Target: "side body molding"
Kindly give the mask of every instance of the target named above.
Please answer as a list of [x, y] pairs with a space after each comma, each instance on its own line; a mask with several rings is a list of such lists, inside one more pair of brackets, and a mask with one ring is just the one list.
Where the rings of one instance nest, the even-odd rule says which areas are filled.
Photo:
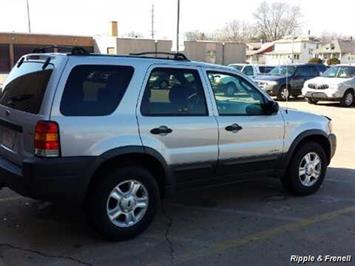
[[[92, 177], [96, 170], [100, 168], [105, 162], [116, 157], [127, 155], [138, 155], [136, 154], [144, 155], [148, 155], [152, 157], [158, 161], [162, 167], [164, 172], [165, 178], [164, 182], [165, 184], [165, 189], [164, 193], [167, 195], [175, 191], [175, 179], [170, 168], [163, 157], [159, 152], [151, 148], [142, 146], [135, 146], [131, 145], [133, 146], [128, 146], [120, 147], [109, 150], [97, 157], [95, 161], [91, 167], [90, 165], [91, 173], [91, 177]], [[89, 184], [91, 179], [92, 178], [88, 178], [86, 188]]]

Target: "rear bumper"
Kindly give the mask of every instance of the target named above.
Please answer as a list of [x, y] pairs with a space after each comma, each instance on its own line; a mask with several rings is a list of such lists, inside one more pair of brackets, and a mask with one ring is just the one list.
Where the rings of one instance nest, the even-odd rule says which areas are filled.
[[0, 156], [0, 186], [5, 186], [24, 196], [42, 200], [55, 201], [69, 201], [72, 203], [80, 203], [84, 200], [86, 191], [90, 178], [93, 173], [94, 166], [98, 157], [75, 157], [53, 158], [34, 158], [23, 161], [22, 166], [16, 165]]

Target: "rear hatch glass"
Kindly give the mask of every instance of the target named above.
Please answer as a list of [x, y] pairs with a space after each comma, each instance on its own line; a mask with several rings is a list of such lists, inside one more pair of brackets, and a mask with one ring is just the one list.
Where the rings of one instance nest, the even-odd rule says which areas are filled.
[[2, 90], [2, 94], [0, 100], [0, 104], [18, 110], [35, 114], [39, 112], [49, 79], [53, 71], [53, 66], [49, 65], [43, 70], [44, 62], [23, 62], [19, 67], [15, 66], [7, 79], [7, 83]]
[[57, 70], [55, 67], [57, 59], [46, 55], [29, 55], [21, 58], [17, 64], [13, 68], [8, 76], [0, 95], [0, 157], [4, 158], [16, 164], [21, 164], [24, 158], [33, 156], [34, 144], [34, 130], [36, 123], [40, 120], [48, 119], [48, 113], [41, 108], [46, 98], [47, 87], [52, 81], [51, 77], [57, 76], [52, 73]]

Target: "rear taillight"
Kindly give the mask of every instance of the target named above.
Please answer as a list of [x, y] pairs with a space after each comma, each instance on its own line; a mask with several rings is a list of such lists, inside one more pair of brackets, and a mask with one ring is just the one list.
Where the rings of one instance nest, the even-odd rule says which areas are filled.
[[60, 154], [59, 128], [58, 123], [51, 121], [39, 121], [36, 125], [35, 129], [34, 146], [34, 150], [35, 155], [45, 157], [58, 157]]

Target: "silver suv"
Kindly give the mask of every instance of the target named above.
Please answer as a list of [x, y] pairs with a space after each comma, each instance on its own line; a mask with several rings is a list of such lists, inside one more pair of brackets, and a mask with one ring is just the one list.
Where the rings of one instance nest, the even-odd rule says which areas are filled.
[[[322, 116], [290, 110], [279, 109], [278, 104], [247, 78], [232, 68], [190, 61], [180, 53], [168, 58], [149, 57], [145, 55], [125, 56], [113, 56], [89, 54], [77, 48], [68, 54], [50, 53], [39, 53], [23, 56], [12, 69], [2, 90], [0, 101], [0, 186], [5, 186], [25, 196], [43, 200], [76, 203], [84, 207], [92, 226], [108, 239], [119, 240], [131, 238], [145, 230], [152, 221], [158, 207], [160, 198], [178, 190], [202, 185], [232, 182], [253, 176], [278, 177], [288, 191], [296, 195], [306, 195], [316, 192], [321, 185], [328, 165], [335, 151], [336, 140], [332, 132], [330, 119]], [[238, 88], [233, 94], [226, 96], [215, 81], [222, 78], [233, 79]]]

